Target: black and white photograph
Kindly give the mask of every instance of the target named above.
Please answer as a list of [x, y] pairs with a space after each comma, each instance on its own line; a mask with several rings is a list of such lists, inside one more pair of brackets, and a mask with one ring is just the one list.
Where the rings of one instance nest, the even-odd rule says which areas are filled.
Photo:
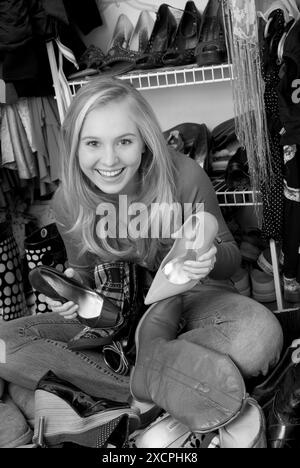
[[92, 454], [97, 463], [132, 466], [139, 464], [200, 463], [200, 449], [300, 449], [300, 0], [117, 0], [0, 0], [0, 448], [76, 448], [100, 449]]

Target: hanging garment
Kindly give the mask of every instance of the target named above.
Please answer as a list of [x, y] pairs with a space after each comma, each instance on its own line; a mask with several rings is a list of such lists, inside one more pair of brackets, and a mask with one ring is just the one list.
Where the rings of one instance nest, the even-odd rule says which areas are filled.
[[284, 276], [287, 278], [297, 278], [297, 281], [300, 282], [300, 257], [299, 253], [300, 243], [300, 225], [299, 221], [300, 215], [300, 149], [299, 145], [288, 146], [287, 144], [284, 148], [285, 176], [284, 184], [285, 210], [283, 243], [284, 263]]
[[261, 190], [263, 199], [263, 232], [266, 238], [271, 238], [277, 241], [282, 241], [284, 200], [283, 193], [283, 150], [280, 144], [280, 131], [282, 127], [279, 114], [277, 87], [279, 82], [279, 72], [280, 66], [277, 60], [277, 53], [278, 45], [283, 34], [285, 25], [284, 12], [281, 8], [272, 12], [268, 19], [272, 21], [269, 26], [267, 37], [264, 40], [262, 50], [262, 74], [265, 84], [265, 91], [264, 96], [266, 113], [269, 132], [269, 139], [271, 158], [271, 165], [273, 173], [273, 177], [271, 181], [271, 191], [266, 191], [264, 185], [261, 186]]
[[53, 97], [41, 97], [39, 98], [33, 98], [28, 101], [29, 105], [30, 117], [32, 124], [33, 144], [37, 151], [37, 156], [40, 174], [39, 175], [41, 182], [48, 183], [56, 181], [60, 178], [60, 160], [62, 140], [61, 142], [60, 126], [57, 107]]
[[37, 172], [35, 159], [29, 144], [25, 130], [15, 105], [8, 105], [4, 107], [1, 125], [1, 142], [2, 162], [2, 166], [12, 169], [17, 169], [20, 179], [31, 179], [37, 176]]

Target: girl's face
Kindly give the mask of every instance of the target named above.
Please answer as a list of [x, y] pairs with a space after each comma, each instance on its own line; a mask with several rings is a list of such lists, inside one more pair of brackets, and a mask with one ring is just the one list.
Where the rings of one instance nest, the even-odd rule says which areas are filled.
[[129, 103], [125, 98], [123, 101], [113, 102], [93, 110], [88, 114], [83, 125], [79, 141], [78, 153], [80, 166], [85, 175], [103, 192], [110, 194], [131, 194], [135, 191], [137, 179], [137, 172], [141, 164], [142, 154], [144, 150], [144, 143], [133, 118]]

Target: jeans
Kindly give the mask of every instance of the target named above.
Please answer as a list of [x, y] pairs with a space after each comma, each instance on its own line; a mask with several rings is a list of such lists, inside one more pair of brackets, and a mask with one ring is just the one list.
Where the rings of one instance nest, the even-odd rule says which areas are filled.
[[[114, 373], [105, 365], [101, 353], [96, 351], [72, 351], [67, 348], [67, 342], [84, 327], [78, 320], [67, 320], [54, 313], [49, 313], [30, 317], [21, 318], [10, 322], [0, 324], [0, 339], [6, 343], [6, 359], [0, 362], [0, 378], [34, 390], [38, 381], [48, 370], [52, 370], [57, 376], [70, 382], [91, 395], [125, 402], [130, 395], [129, 384], [129, 377], [124, 377]], [[229, 355], [236, 364], [246, 379], [261, 374], [266, 375], [269, 369], [275, 365], [279, 359], [282, 347], [283, 339], [281, 328], [275, 316], [262, 305], [249, 298], [239, 295], [235, 289], [227, 283], [208, 281], [183, 294], [183, 314], [185, 325], [178, 339], [183, 339]]]

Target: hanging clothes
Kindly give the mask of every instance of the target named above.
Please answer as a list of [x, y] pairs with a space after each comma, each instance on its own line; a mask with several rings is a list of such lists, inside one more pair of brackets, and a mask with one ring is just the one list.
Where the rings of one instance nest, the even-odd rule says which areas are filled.
[[[279, 114], [279, 109], [277, 87], [280, 81], [279, 76], [280, 65], [278, 63], [277, 49], [285, 29], [285, 15], [282, 9], [273, 10], [267, 18], [269, 22], [266, 38], [262, 33], [262, 76], [265, 83], [264, 99], [269, 133], [269, 140], [271, 159], [271, 165], [273, 176], [271, 182], [271, 190], [267, 191], [262, 183], [261, 189], [263, 204], [263, 223], [262, 230], [265, 237], [269, 239], [273, 239], [277, 241], [282, 241], [284, 204], [283, 187], [283, 150], [280, 144], [280, 133], [282, 126]], [[263, 23], [263, 32], [265, 32], [265, 23]]]
[[32, 98], [28, 100], [33, 140], [33, 144], [36, 149], [39, 168], [39, 175], [41, 182], [51, 183], [59, 180], [60, 176], [60, 161], [62, 144], [60, 128], [60, 123], [56, 103], [53, 97], [42, 97], [38, 98]]
[[284, 274], [287, 279], [297, 279], [298, 283], [300, 282], [300, 258], [299, 254], [300, 242], [300, 231], [299, 227], [300, 207], [300, 111], [299, 87], [300, 85], [299, 79], [300, 75], [300, 20], [297, 20], [291, 27], [287, 33], [285, 39], [282, 49], [282, 56], [283, 62], [280, 73], [280, 81], [278, 89], [280, 118], [283, 124], [281, 143], [284, 147], [284, 160], [285, 164], [284, 177], [285, 210], [284, 225], [283, 252], [284, 254]]

